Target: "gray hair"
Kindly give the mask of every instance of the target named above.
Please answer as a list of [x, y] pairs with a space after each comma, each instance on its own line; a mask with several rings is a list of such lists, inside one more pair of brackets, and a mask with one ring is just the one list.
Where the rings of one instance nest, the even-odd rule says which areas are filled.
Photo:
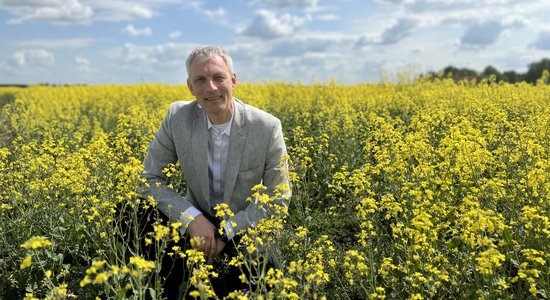
[[232, 74], [234, 73], [232, 59], [229, 54], [226, 50], [220, 47], [211, 45], [207, 45], [205, 46], [200, 46], [194, 49], [189, 55], [186, 61], [186, 65], [188, 76], [190, 76], [190, 70], [191, 64], [195, 59], [199, 59], [199, 62], [204, 62], [216, 56], [218, 56], [222, 58], [226, 64], [228, 68], [229, 73]]

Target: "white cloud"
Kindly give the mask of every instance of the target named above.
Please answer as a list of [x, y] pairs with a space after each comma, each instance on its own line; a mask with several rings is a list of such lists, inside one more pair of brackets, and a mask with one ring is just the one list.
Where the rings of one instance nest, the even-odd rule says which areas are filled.
[[247, 2], [255, 4], [257, 3], [264, 4], [275, 7], [289, 7], [310, 8], [315, 8], [317, 4], [318, 0], [247, 0]]
[[139, 18], [148, 19], [152, 18], [153, 14], [151, 10], [143, 6], [133, 5], [128, 12], [133, 16]]
[[79, 71], [89, 73], [91, 73], [95, 71], [92, 69], [90, 61], [86, 58], [80, 55], [75, 57], [75, 62], [77, 66]]
[[316, 20], [327, 21], [333, 21], [340, 20], [341, 18], [341, 17], [335, 14], [322, 14], [324, 15], [319, 15], [315, 17]]
[[185, 61], [190, 51], [198, 45], [194, 44], [174, 43], [169, 43], [146, 46], [143, 46], [127, 43], [124, 46], [104, 52], [105, 56], [112, 61], [106, 68], [113, 74], [120, 74], [124, 77], [118, 79], [132, 82], [138, 79], [140, 80], [159, 81], [181, 84], [185, 84], [186, 72]]
[[35, 48], [84, 48], [89, 46], [93, 44], [96, 40], [89, 38], [70, 38], [66, 39], [47, 39], [25, 40], [16, 41], [16, 45], [26, 48], [32, 47]]
[[[277, 80], [292, 82], [299, 80], [303, 82], [310, 82], [327, 81], [334, 77], [339, 81], [350, 83], [356, 83], [376, 79], [365, 73], [377, 68], [378, 63], [373, 63], [372, 57], [352, 47], [349, 43], [357, 38], [350, 35], [331, 35], [327, 36], [317, 35], [297, 38], [296, 51], [290, 49], [285, 53], [285, 47], [292, 48], [293, 38], [285, 38], [277, 40], [242, 43], [228, 48], [233, 58], [237, 75], [243, 82], [257, 82]], [[308, 43], [314, 43], [314, 46], [308, 47]]]
[[372, 45], [389, 45], [397, 43], [404, 39], [412, 34], [413, 30], [418, 26], [419, 22], [418, 20], [406, 17], [395, 20], [393, 20], [393, 24], [388, 27], [378, 34], [374, 34], [364, 35], [356, 41], [355, 46], [362, 47]]
[[324, 35], [311, 35], [303, 37], [289, 38], [281, 40], [277, 40], [273, 42], [266, 48], [270, 48], [268, 55], [278, 57], [285, 57], [298, 56], [311, 55], [315, 53], [338, 52], [342, 53], [348, 51], [352, 48], [352, 45], [356, 43], [358, 38], [356, 36], [344, 35], [330, 35], [326, 34]]
[[477, 24], [473, 24], [467, 27], [463, 35], [460, 39], [460, 45], [465, 48], [470, 49], [477, 49], [482, 48], [494, 43], [500, 36], [504, 28], [499, 22], [495, 21], [491, 21], [483, 23]]
[[124, 65], [137, 68], [146, 67], [157, 68], [175, 68], [183, 66], [184, 68], [187, 56], [194, 47], [186, 44], [170, 43], [148, 46], [140, 46], [129, 43], [126, 43], [123, 47], [112, 50], [107, 54], [110, 58], [118, 61]]
[[133, 24], [130, 24], [121, 30], [121, 32], [132, 36], [149, 36], [153, 33], [152, 32], [151, 28], [147, 27], [140, 29], [135, 28]]
[[540, 31], [537, 38], [530, 46], [540, 50], [550, 50], [550, 30], [548, 31]]
[[77, 0], [23, 0], [19, 1], [13, 0], [5, 0], [0, 2], [0, 8], [8, 11], [17, 17], [8, 21], [11, 24], [17, 24], [32, 20], [41, 21], [50, 21], [56, 23], [85, 23], [89, 22], [94, 14], [92, 7], [82, 4]]
[[89, 2], [94, 8], [97, 13], [95, 20], [102, 21], [128, 21], [136, 19], [151, 19], [155, 14], [153, 7], [157, 5], [161, 5], [163, 3], [158, 3], [154, 1], [145, 2], [128, 0], [119, 0], [115, 1], [107, 0], [95, 0]]
[[279, 16], [272, 12], [267, 10], [258, 10], [255, 17], [250, 25], [242, 30], [238, 30], [237, 33], [248, 36], [259, 37], [265, 39], [271, 39], [291, 35], [299, 29], [304, 26], [305, 23], [310, 20], [309, 16], [302, 18], [290, 15], [291, 14], [286, 13]]
[[205, 10], [204, 13], [207, 17], [214, 19], [217, 18], [221, 18], [225, 16], [226, 15], [226, 11], [222, 8], [219, 8], [215, 10]]
[[167, 36], [171, 39], [176, 39], [180, 37], [182, 33], [179, 31], [176, 31], [172, 32]]
[[10, 65], [17, 67], [37, 67], [53, 65], [55, 61], [53, 53], [47, 51], [43, 49], [33, 49], [31, 50], [24, 50], [18, 51], [14, 53], [9, 61]]
[[119, 0], [115, 1], [109, 0], [0, 0], [0, 10], [5, 10], [15, 17], [7, 22], [13, 24], [19, 24], [28, 21], [42, 21], [65, 24], [70, 23], [89, 23], [95, 21], [128, 21], [136, 19], [149, 19], [156, 15], [155, 8], [169, 4], [178, 3], [180, 0], [153, 0], [149, 1], [141, 0]]
[[510, 17], [510, 16], [499, 21], [495, 20], [486, 21], [481, 23], [475, 23], [468, 26], [459, 41], [460, 48], [469, 49], [480, 49], [495, 43], [500, 38], [501, 38], [506, 31], [523, 27], [529, 23], [528, 21], [523, 18], [517, 17]]
[[398, 42], [402, 39], [410, 35], [412, 31], [418, 22], [416, 20], [409, 18], [401, 18], [393, 25], [388, 28], [382, 33], [380, 43], [383, 44], [394, 44]]
[[525, 0], [521, 1], [505, 0], [404, 0], [400, 1], [382, 1], [393, 3], [401, 7], [397, 11], [396, 17], [413, 17], [419, 19], [422, 25], [435, 26], [444, 23], [448, 23], [461, 24], [466, 26], [472, 23], [481, 23], [490, 20], [501, 20], [505, 24], [505, 20], [524, 19], [519, 22], [529, 22], [523, 16], [548, 8], [548, 4], [546, 0]]

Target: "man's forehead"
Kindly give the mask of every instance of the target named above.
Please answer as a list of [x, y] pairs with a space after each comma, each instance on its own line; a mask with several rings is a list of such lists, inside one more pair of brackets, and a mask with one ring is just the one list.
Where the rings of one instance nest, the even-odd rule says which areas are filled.
[[227, 64], [226, 64], [224, 59], [218, 55], [213, 55], [215, 56], [201, 57], [197, 57], [191, 61], [191, 67], [199, 65], [205, 65], [209, 63], [225, 66], [223, 67], [227, 67]]
[[193, 74], [199, 75], [206, 72], [224, 73], [228, 73], [228, 66], [222, 58], [218, 56], [214, 56], [207, 58], [199, 59], [194, 59], [191, 63], [191, 69]]

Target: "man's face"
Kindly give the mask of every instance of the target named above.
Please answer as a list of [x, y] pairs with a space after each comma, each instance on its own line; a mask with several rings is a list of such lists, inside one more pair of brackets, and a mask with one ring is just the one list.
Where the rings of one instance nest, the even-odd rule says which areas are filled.
[[[236, 77], [235, 73], [230, 73], [224, 60], [220, 56], [215, 56], [202, 63], [197, 59], [193, 60], [190, 66], [190, 72], [187, 84], [192, 95], [195, 96], [200, 106], [206, 111], [212, 122], [216, 119], [228, 117], [232, 114], [232, 92], [236, 86]], [[229, 121], [227, 120], [220, 120], [223, 122]]]

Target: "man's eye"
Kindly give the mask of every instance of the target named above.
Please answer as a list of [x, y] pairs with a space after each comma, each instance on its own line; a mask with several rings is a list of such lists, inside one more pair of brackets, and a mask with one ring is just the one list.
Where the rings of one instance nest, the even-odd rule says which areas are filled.
[[198, 78], [196, 79], [195, 80], [196, 83], [201, 83], [205, 81], [205, 78]]
[[221, 76], [217, 76], [213, 79], [217, 82], [221, 82], [225, 80], [225, 77]]

